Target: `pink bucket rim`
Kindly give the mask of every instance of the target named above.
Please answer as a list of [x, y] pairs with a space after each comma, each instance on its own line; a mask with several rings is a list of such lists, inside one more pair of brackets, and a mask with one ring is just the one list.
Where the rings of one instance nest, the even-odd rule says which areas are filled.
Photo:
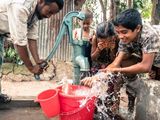
[[[36, 98], [35, 102], [45, 102], [43, 101], [49, 100], [58, 95], [58, 90], [54, 89], [50, 89], [46, 90], [38, 94], [37, 98]], [[45, 99], [39, 99], [38, 97], [42, 94], [46, 92], [48, 92], [49, 91], [55, 91], [55, 94], [49, 98]]]

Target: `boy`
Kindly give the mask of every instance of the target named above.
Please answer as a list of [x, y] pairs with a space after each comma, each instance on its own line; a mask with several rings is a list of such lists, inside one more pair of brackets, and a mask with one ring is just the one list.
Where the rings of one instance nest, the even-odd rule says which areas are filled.
[[[114, 61], [105, 69], [101, 71], [105, 71], [118, 72], [129, 75], [129, 78], [133, 78], [134, 79], [127, 80], [127, 83], [126, 87], [128, 92], [129, 102], [128, 106], [130, 112], [133, 112], [134, 102], [137, 92], [138, 88], [137, 79], [133, 77], [140, 73], [146, 73], [151, 71], [152, 66], [154, 66], [160, 69], [160, 39], [159, 39], [155, 29], [154, 29], [149, 25], [142, 25], [142, 22], [140, 14], [137, 10], [133, 9], [127, 9], [118, 15], [113, 22], [114, 26], [115, 26], [115, 30], [120, 40], [118, 54]], [[133, 63], [127, 65], [125, 61], [134, 61], [134, 63], [132, 62]], [[158, 75], [158, 71], [157, 73], [156, 77]], [[132, 59], [134, 58], [135, 60]]]

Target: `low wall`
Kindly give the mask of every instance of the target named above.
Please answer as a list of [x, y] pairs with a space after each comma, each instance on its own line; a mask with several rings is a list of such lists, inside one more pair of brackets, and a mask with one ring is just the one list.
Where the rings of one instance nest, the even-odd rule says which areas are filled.
[[139, 94], [137, 98], [136, 113], [135, 120], [160, 120], [160, 113], [159, 115], [160, 107], [160, 81], [150, 80], [141, 80], [140, 83], [140, 89]]

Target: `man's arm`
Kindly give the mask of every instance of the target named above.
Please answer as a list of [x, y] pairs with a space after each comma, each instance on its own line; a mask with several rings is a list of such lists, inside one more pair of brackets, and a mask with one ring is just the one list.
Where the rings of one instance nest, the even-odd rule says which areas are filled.
[[117, 72], [126, 73], [130, 74], [145, 73], [149, 72], [151, 70], [155, 55], [155, 53], [143, 53], [143, 56], [142, 61], [134, 65], [132, 65], [128, 67], [120, 68], [116, 68], [112, 69], [112, 71]]
[[35, 40], [29, 39], [28, 42], [29, 48], [33, 58], [34, 58], [36, 64], [40, 63], [40, 61], [38, 53], [37, 41]]
[[28, 40], [27, 35], [28, 33], [27, 22], [29, 14], [29, 12], [26, 8], [26, 7], [21, 4], [16, 4], [16, 3], [14, 4], [10, 4], [9, 8], [8, 9], [8, 21], [10, 33], [12, 39], [15, 46], [20, 57], [23, 61], [25, 65], [28, 69], [31, 72], [35, 74], [40, 74], [44, 71], [38, 66], [40, 65], [33, 65], [29, 57], [27, 46]]
[[28, 50], [27, 51], [27, 46], [23, 46], [15, 45], [18, 53], [20, 57], [24, 63], [26, 67], [27, 67], [29, 71], [33, 73], [38, 73], [36, 74], [40, 73], [38, 74], [42, 73], [42, 71], [39, 67], [39, 65], [35, 65], [34, 67], [29, 57]]

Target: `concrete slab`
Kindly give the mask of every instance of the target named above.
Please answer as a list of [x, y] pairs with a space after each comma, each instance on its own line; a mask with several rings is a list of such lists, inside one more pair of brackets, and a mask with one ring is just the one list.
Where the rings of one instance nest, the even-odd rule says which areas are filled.
[[59, 120], [59, 117], [58, 116], [53, 118], [49, 119], [46, 117], [44, 115], [39, 107], [26, 107], [24, 108], [12, 108], [4, 109], [0, 109], [0, 120]]
[[53, 89], [58, 85], [54, 83], [56, 82], [54, 81], [35, 81], [19, 82], [15, 82], [2, 80], [2, 93], [8, 94], [10, 96], [14, 99], [35, 99], [38, 94], [43, 91], [49, 89]]

